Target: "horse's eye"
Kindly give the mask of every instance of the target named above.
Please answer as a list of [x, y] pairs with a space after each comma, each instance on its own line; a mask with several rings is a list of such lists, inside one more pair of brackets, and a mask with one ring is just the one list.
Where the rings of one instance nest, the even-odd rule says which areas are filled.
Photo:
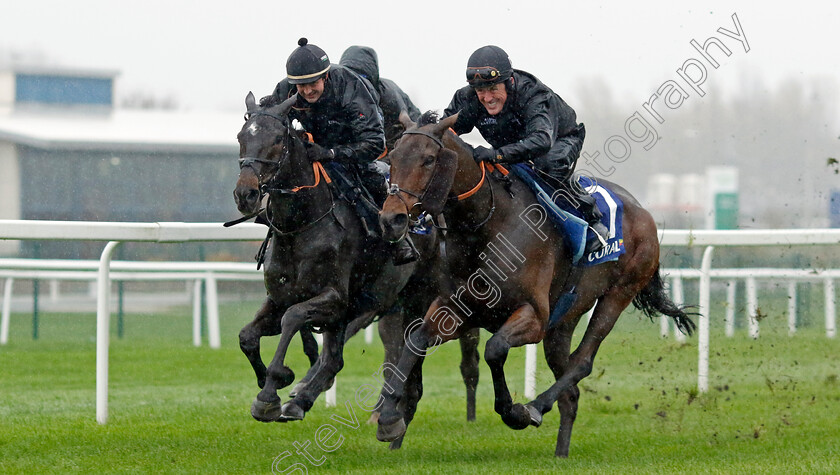
[[429, 167], [433, 166], [436, 160], [436, 156], [429, 156], [424, 159], [422, 166], [425, 167]]

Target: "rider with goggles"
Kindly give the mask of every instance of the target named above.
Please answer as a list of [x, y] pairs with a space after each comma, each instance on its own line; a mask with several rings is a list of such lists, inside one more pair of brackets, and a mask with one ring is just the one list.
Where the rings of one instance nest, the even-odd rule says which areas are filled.
[[607, 239], [608, 231], [600, 222], [601, 214], [595, 203], [595, 199], [579, 186], [572, 176], [586, 135], [584, 125], [576, 123], [576, 112], [555, 93], [531, 74], [513, 68], [506, 52], [497, 46], [490, 45], [478, 49], [469, 58], [466, 71], [468, 85], [456, 91], [451, 102], [444, 112], [445, 117], [460, 112], [453, 129], [458, 135], [477, 129], [492, 148], [482, 146], [474, 147], [474, 160], [495, 163], [528, 163], [541, 178], [564, 193], [569, 203], [579, 209], [591, 228], [597, 233], [600, 239], [591, 240], [586, 253], [600, 249]]

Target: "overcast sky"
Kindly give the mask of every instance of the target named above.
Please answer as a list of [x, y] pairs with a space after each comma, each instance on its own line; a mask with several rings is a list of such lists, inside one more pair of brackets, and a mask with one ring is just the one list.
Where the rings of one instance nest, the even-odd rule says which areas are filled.
[[[602, 78], [621, 101], [641, 106], [666, 80], [681, 80], [677, 71], [690, 59], [703, 60], [689, 42], [693, 39], [702, 44], [713, 35], [732, 51], [728, 58], [714, 46], [710, 50], [720, 65], [716, 70], [705, 63], [708, 76], [702, 90], [721, 95], [736, 92], [745, 79], [772, 86], [786, 79], [818, 76], [840, 82], [840, 4], [829, 2], [736, 2], [728, 1], [574, 2], [521, 0], [447, 1], [321, 1], [317, 2], [144, 0], [140, 1], [84, 0], [12, 0], [5, 2], [0, 17], [0, 61], [8, 61], [13, 52], [33, 54], [46, 64], [118, 70], [117, 97], [136, 91], [175, 99], [181, 108], [239, 110], [249, 89], [258, 96], [268, 94], [285, 72], [285, 61], [301, 35], [323, 48], [336, 63], [345, 47], [355, 43], [374, 47], [379, 54], [381, 74], [398, 82], [422, 109], [444, 109], [455, 89], [465, 84], [464, 67], [471, 52], [486, 44], [498, 44], [508, 52], [515, 67], [534, 73], [574, 106], [574, 92], [580, 84]], [[719, 27], [737, 33], [733, 15], [737, 16], [748, 45], [719, 32]]]

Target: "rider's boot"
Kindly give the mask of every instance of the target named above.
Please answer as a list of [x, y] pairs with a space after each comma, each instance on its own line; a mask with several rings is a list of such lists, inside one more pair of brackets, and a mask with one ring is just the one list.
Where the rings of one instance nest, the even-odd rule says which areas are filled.
[[584, 191], [578, 198], [579, 208], [590, 228], [594, 231], [595, 239], [588, 240], [584, 253], [586, 254], [597, 251], [606, 246], [609, 235], [608, 229], [601, 222], [602, 214], [597, 206], [594, 198]]
[[396, 243], [392, 243], [392, 261], [395, 266], [398, 266], [410, 263], [415, 261], [419, 258], [419, 254], [411, 240], [411, 237], [407, 234], [405, 237]]

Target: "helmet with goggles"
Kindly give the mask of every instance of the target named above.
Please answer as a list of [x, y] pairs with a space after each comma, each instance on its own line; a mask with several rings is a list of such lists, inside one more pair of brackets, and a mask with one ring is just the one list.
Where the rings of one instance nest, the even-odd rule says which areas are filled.
[[466, 77], [470, 86], [475, 87], [489, 86], [498, 83], [500, 83], [510, 78], [512, 73], [512, 66], [507, 53], [498, 46], [489, 45], [477, 49], [469, 58], [466, 71]]

